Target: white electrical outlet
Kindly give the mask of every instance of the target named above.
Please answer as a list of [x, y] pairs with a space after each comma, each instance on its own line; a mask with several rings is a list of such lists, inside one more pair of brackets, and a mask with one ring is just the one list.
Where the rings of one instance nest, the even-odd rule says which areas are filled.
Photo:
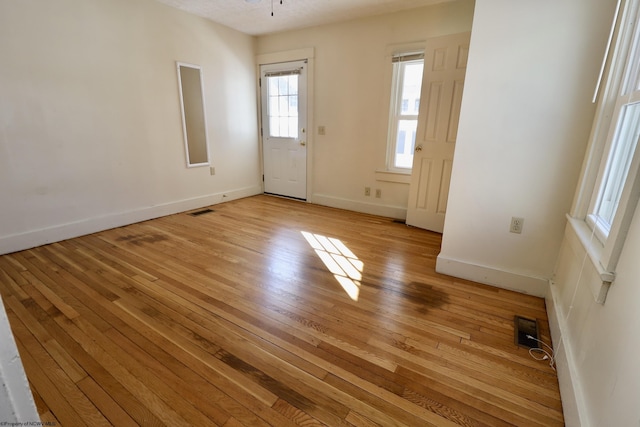
[[381, 198], [381, 189], [376, 189], [375, 196], [377, 198]]
[[215, 167], [210, 167], [210, 175], [214, 176], [215, 174]]
[[370, 196], [371, 194], [371, 188], [369, 187], [365, 187], [364, 195], [366, 196]]
[[325, 135], [326, 133], [326, 129], [324, 125], [320, 125], [319, 127], [318, 125], [318, 135]]
[[512, 217], [509, 231], [512, 233], [521, 234], [523, 229], [524, 218], [518, 217]]

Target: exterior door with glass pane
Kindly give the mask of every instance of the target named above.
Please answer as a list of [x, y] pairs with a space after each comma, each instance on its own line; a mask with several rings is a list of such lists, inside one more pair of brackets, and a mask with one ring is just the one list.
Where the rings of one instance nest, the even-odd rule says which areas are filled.
[[267, 193], [306, 200], [307, 148], [306, 117], [306, 60], [286, 63], [265, 65], [261, 66], [261, 90], [264, 192]]
[[462, 33], [427, 40], [425, 52], [423, 78], [420, 101], [420, 106], [415, 144], [407, 213], [407, 224], [438, 232], [443, 231], [458, 126], [466, 69], [470, 38], [470, 33]]

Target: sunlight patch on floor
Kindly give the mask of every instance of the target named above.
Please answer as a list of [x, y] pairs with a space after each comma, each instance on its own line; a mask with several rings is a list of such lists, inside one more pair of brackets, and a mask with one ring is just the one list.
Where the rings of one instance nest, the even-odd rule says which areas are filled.
[[341, 241], [335, 238], [331, 238], [321, 235], [302, 231], [301, 233], [328, 269], [334, 276], [338, 282], [353, 301], [358, 301], [359, 294], [364, 267], [364, 263], [358, 259], [356, 255]]

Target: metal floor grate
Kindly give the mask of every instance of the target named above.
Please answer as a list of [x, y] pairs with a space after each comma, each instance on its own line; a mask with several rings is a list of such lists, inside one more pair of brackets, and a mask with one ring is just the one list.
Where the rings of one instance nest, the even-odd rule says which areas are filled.
[[210, 209], [206, 208], [208, 209], [205, 209], [189, 213], [189, 215], [194, 216], [199, 216], [205, 214], [214, 212], [214, 210]]
[[[538, 333], [537, 320], [524, 318], [516, 315], [514, 319], [515, 329], [515, 343], [519, 346], [526, 348], [535, 348], [539, 347], [538, 339], [539, 339]], [[534, 337], [534, 339], [528, 338], [528, 336]]]

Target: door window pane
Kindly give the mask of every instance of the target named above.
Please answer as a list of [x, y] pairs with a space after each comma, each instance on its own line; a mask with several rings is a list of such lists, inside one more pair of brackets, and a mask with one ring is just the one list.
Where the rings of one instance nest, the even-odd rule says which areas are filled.
[[270, 137], [287, 138], [298, 138], [298, 75], [286, 75], [284, 76], [271, 76], [267, 77], [268, 83], [268, 102], [269, 134]]

